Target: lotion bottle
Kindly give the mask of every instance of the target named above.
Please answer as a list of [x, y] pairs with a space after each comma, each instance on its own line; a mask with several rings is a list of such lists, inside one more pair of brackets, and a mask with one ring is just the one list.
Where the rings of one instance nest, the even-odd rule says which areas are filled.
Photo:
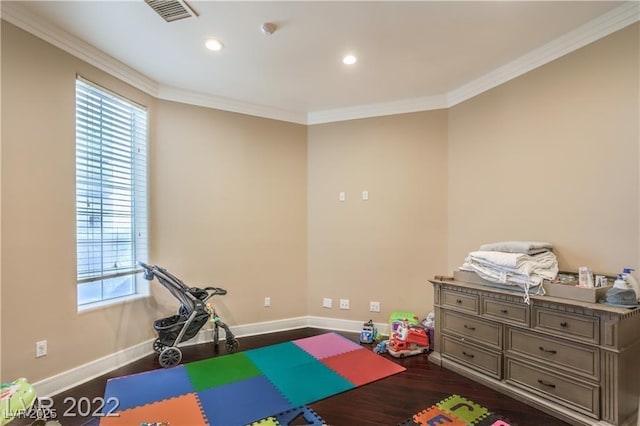
[[625, 268], [624, 267], [622, 276], [625, 281], [627, 282], [628, 286], [628, 288], [632, 288], [635, 292], [636, 293], [636, 297], [640, 297], [640, 288], [637, 281], [635, 279], [631, 273], [635, 270], [631, 268]]
[[619, 274], [614, 282], [614, 288], [623, 289], [628, 289], [629, 287], [627, 281], [624, 279], [623, 274]]

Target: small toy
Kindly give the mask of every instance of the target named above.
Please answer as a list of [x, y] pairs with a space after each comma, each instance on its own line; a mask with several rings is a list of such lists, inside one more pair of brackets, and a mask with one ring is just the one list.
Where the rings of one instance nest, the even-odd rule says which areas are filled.
[[404, 320], [398, 327], [396, 332], [392, 334], [392, 336], [387, 345], [387, 349], [390, 355], [397, 358], [401, 358], [422, 353], [428, 353], [430, 348], [429, 337], [424, 329], [414, 325], [410, 325], [408, 320]]
[[36, 392], [32, 385], [28, 383], [26, 378], [20, 378], [14, 381], [0, 384], [0, 425], [4, 426], [16, 417], [30, 409], [36, 401]]
[[426, 328], [427, 327], [434, 327], [435, 325], [435, 316], [434, 312], [430, 312], [427, 316], [426, 318], [421, 321], [421, 325]]
[[418, 325], [420, 322], [418, 317], [414, 313], [406, 312], [393, 312], [390, 317], [389, 324], [390, 336], [392, 336], [394, 332], [396, 332], [398, 327], [406, 321], [408, 321], [409, 325]]
[[367, 321], [369, 322], [364, 323], [362, 331], [361, 331], [359, 339], [360, 343], [365, 343], [369, 344], [373, 343], [377, 340], [378, 336], [377, 328], [371, 320]]
[[384, 340], [380, 342], [379, 342], [373, 350], [374, 353], [378, 354], [382, 354], [388, 352], [387, 346], [389, 341], [390, 340]]

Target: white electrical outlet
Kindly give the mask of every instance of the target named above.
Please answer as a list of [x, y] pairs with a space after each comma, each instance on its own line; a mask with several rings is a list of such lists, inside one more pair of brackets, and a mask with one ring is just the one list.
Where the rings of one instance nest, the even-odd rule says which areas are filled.
[[348, 310], [349, 308], [349, 300], [347, 299], [340, 299], [340, 309], [344, 310]]
[[38, 357], [42, 357], [47, 355], [47, 340], [43, 340], [41, 341], [36, 342], [36, 358]]
[[271, 301], [270, 297], [265, 297], [264, 300], [264, 307], [270, 307], [271, 303]]
[[365, 201], [369, 199], [369, 195], [367, 190], [363, 190], [365, 191], [362, 191], [362, 200], [366, 200]]
[[380, 302], [375, 301], [371, 301], [370, 304], [370, 312], [380, 312]]
[[323, 305], [321, 305], [325, 308], [332, 308], [332, 299], [330, 298], [323, 298]]
[[346, 198], [346, 196], [345, 192], [340, 192], [339, 195], [339, 201], [344, 202]]

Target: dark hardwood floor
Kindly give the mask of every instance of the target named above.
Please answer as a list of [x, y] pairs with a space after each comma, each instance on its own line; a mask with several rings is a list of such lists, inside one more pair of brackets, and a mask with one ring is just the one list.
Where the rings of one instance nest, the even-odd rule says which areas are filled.
[[[397, 360], [386, 355], [408, 369], [404, 372], [314, 403], [309, 406], [330, 425], [395, 425], [452, 394], [459, 394], [511, 420], [513, 424], [539, 426], [567, 425], [568, 424], [462, 376], [428, 362], [426, 355], [419, 355]], [[99, 418], [83, 417], [62, 417], [62, 413], [69, 407], [69, 403], [64, 401], [67, 397], [91, 399], [104, 396], [105, 385], [108, 379], [160, 368], [155, 353], [53, 397], [58, 421], [64, 426], [99, 425]], [[330, 330], [306, 328], [255, 336], [239, 338], [240, 350], [256, 348], [323, 333]], [[201, 344], [182, 347], [184, 364], [214, 356], [212, 344]], [[359, 336], [354, 333], [339, 333], [357, 342]], [[219, 356], [224, 354], [224, 344], [220, 344]], [[16, 426], [30, 423], [15, 421]], [[300, 419], [293, 424], [306, 424]]]

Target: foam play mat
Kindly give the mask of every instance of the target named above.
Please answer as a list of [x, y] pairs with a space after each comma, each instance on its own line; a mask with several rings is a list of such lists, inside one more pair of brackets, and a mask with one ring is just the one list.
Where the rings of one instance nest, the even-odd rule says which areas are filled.
[[263, 420], [280, 413], [290, 412], [308, 404], [403, 371], [405, 368], [336, 333], [319, 335], [256, 349], [221, 356], [177, 366], [169, 369], [161, 369], [108, 380], [106, 384], [104, 413], [112, 414], [101, 419], [101, 426], [167, 423], [172, 426], [187, 425], [244, 425]]
[[412, 417], [398, 424], [397, 426], [431, 426], [436, 425], [459, 426], [515, 426], [517, 425], [506, 418], [491, 412], [486, 408], [470, 400], [459, 395], [454, 394], [446, 398], [434, 405], [413, 415]]

